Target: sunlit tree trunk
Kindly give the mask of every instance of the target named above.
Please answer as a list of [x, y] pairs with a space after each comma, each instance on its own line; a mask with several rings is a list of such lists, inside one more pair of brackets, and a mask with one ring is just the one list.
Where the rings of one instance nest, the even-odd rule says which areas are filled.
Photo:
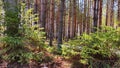
[[111, 0], [107, 0], [107, 4], [106, 15], [106, 26], [110, 26], [110, 17], [111, 9], [110, 11], [111, 5]]
[[110, 19], [111, 17], [110, 21], [110, 23], [111, 21], [110, 26], [114, 27], [114, 0], [111, 0], [111, 8]]
[[72, 17], [71, 21], [72, 19], [71, 24], [71, 38], [74, 38], [75, 37], [76, 29], [76, 0], [72, 0], [71, 3], [72, 1], [71, 11]]
[[114, 0], [107, 0], [107, 4], [106, 17], [106, 25], [109, 26], [114, 26]]

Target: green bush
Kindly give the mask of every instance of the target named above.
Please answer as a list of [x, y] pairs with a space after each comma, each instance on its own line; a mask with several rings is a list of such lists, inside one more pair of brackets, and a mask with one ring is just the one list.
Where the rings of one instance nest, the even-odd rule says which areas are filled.
[[18, 62], [22, 63], [20, 62], [24, 63], [29, 62], [27, 61], [31, 59], [29, 58], [33, 58], [31, 56], [32, 54], [29, 50], [29, 49], [25, 47], [24, 43], [25, 43], [23, 38], [19, 37], [11, 37], [7, 36], [3, 38], [2, 39], [2, 43], [4, 44], [3, 49], [4, 50], [0, 51], [2, 55], [3, 59], [7, 60], [11, 62]]
[[42, 62], [42, 61], [44, 57], [44, 53], [40, 52], [38, 53], [34, 53], [33, 56], [33, 60], [39, 63]]
[[88, 34], [81, 34], [83, 35], [74, 40], [71, 40], [67, 43], [62, 46], [62, 51], [63, 51], [62, 53], [64, 56], [71, 57], [75, 55], [76, 55], [80, 54], [81, 60], [81, 62], [86, 63], [87, 63], [89, 59], [97, 59], [101, 60], [106, 58], [106, 57], [108, 58], [114, 55], [115, 55], [114, 49], [115, 50], [120, 44], [119, 45], [120, 41], [120, 37], [119, 30], [117, 29], [115, 29], [111, 27], [105, 26], [107, 27], [102, 27], [101, 30], [98, 31], [94, 33]]
[[[2, 56], [2, 58], [10, 62], [11, 62], [28, 63], [29, 61], [33, 59], [33, 60], [38, 61], [42, 60], [41, 56], [42, 56], [44, 55], [38, 54], [35, 55], [35, 52], [37, 51], [32, 51], [34, 50], [38, 50], [35, 48], [39, 48], [39, 50], [43, 49], [45, 45], [44, 43], [45, 41], [45, 36], [44, 38], [45, 32], [42, 31], [42, 28], [39, 27], [38, 24], [34, 24], [34, 22], [37, 22], [38, 18], [36, 15], [38, 14], [33, 14], [33, 9], [28, 9], [30, 10], [25, 11], [25, 4], [23, 3], [21, 3], [21, 8], [20, 12], [16, 13], [9, 12], [11, 13], [6, 12], [5, 21], [6, 22], [4, 26], [5, 27], [9, 27], [13, 29], [6, 29], [3, 34], [5, 35], [1, 38], [0, 43], [2, 43], [3, 44], [2, 49], [1, 51], [0, 49], [0, 53]], [[21, 14], [21, 18], [18, 19], [17, 15], [19, 14], [17, 13]], [[15, 24], [20, 25], [17, 27], [13, 25], [17, 25]], [[40, 51], [36, 52], [39, 53]]]

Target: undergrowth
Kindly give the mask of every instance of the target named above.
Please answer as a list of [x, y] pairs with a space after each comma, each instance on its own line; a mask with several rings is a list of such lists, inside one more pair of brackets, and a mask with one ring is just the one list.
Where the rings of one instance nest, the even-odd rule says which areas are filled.
[[[33, 14], [33, 10], [32, 8], [27, 10], [26, 12], [25, 5], [26, 5], [25, 3], [21, 3], [19, 7], [20, 7], [19, 9], [17, 8], [18, 9], [17, 13], [14, 13], [6, 10], [5, 12], [5, 16], [4, 21], [5, 19], [5, 24], [1, 24], [4, 28], [8, 28], [6, 29], [2, 33], [3, 36], [1, 36], [0, 41], [0, 46], [2, 50], [0, 50], [0, 53], [2, 58], [10, 63], [20, 63], [25, 64], [23, 63], [28, 63], [32, 60], [36, 61], [37, 62], [43, 62], [44, 58], [44, 52], [41, 51], [44, 50], [46, 46], [45, 43], [45, 32], [43, 32], [43, 29], [39, 27], [39, 24], [35, 24], [35, 22], [38, 22], [38, 18], [37, 14]], [[18, 17], [18, 14], [22, 15], [20, 16], [22, 17]]]
[[117, 60], [117, 56], [118, 57], [114, 50], [117, 50], [120, 45], [120, 32], [119, 28], [117, 29], [116, 29], [112, 27], [107, 26], [103, 26], [101, 29], [94, 33], [87, 34], [85, 33], [78, 37], [73, 40], [69, 40], [68, 42], [62, 45], [62, 55], [66, 58], [70, 58], [76, 56], [80, 58], [78, 61], [84, 64], [90, 64], [91, 60], [93, 61], [96, 60], [96, 61], [99, 60], [108, 60], [112, 59], [113, 60]]

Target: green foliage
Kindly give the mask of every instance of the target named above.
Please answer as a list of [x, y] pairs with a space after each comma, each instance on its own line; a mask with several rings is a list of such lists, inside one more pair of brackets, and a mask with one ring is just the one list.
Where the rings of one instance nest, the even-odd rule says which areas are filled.
[[0, 21], [2, 19], [3, 15], [2, 15], [4, 11], [3, 10], [3, 4], [1, 0], [0, 1]]
[[19, 36], [19, 33], [18, 33], [20, 25], [20, 17], [19, 15], [20, 11], [19, 13], [20, 9], [18, 9], [19, 6], [18, 5], [14, 6], [12, 6], [12, 4], [7, 3], [7, 5], [5, 1], [4, 3], [4, 8], [5, 12], [4, 23], [3, 23], [5, 28], [6, 28], [4, 32], [5, 35], [10, 36]]
[[[14, 12], [9, 11], [9, 13], [6, 9], [5, 15], [5, 19], [4, 17], [5, 22], [4, 27], [6, 27], [6, 30], [4, 32], [5, 35], [2, 37], [0, 43], [2, 43], [3, 44], [2, 49], [0, 52], [0, 53], [2, 56], [2, 58], [10, 62], [12, 62], [27, 63], [31, 60], [40, 61], [44, 58], [40, 58], [43, 57], [43, 53], [39, 53], [39, 52], [38, 50], [37, 54], [35, 53], [36, 51], [32, 51], [36, 49], [37, 50], [36, 48], [39, 48], [40, 51], [40, 49], [44, 48], [45, 44], [44, 45], [45, 40], [45, 36], [44, 38], [45, 33], [42, 30], [42, 28], [39, 28], [38, 24], [34, 24], [34, 22], [37, 22], [38, 18], [35, 13], [34, 15], [33, 13], [33, 9], [28, 9], [30, 10], [25, 11], [25, 4], [23, 3], [21, 3], [21, 11], [19, 12], [14, 13]], [[21, 16], [20, 18], [18, 15], [19, 13]]]
[[62, 52], [64, 56], [72, 56], [80, 54], [81, 60], [81, 62], [85, 63], [87, 61], [88, 63], [88, 59], [97, 59], [101, 60], [107, 57], [109, 58], [110, 57], [115, 54], [114, 51], [120, 44], [119, 45], [120, 41], [120, 37], [119, 30], [117, 29], [115, 29], [111, 27], [105, 26], [107, 27], [102, 27], [101, 30], [97, 31], [99, 32], [88, 34], [84, 34], [76, 39], [75, 40], [71, 40], [67, 43], [62, 46], [62, 51], [64, 52]]
[[22, 3], [22, 9], [21, 10], [22, 14], [21, 12], [22, 19], [21, 17], [22, 25], [23, 28], [21, 28], [22, 35], [26, 38], [28, 39], [31, 44], [34, 44], [34, 46], [38, 46], [37, 47], [42, 49], [43, 47], [44, 49], [45, 43], [44, 45], [45, 41], [45, 32], [41, 31], [44, 29], [42, 28], [41, 27], [40, 29], [39, 24], [36, 23], [35, 25], [35, 22], [38, 22], [38, 15], [37, 14], [33, 14], [33, 9], [29, 9], [29, 10], [25, 12], [25, 7], [24, 9], [25, 6], [24, 5], [26, 4]]
[[117, 30], [113, 29], [115, 28], [109, 27], [103, 27], [102, 30], [95, 33], [93, 33], [89, 35], [85, 36], [84, 35], [82, 36], [83, 40], [82, 38], [83, 42], [85, 39], [87, 43], [83, 44], [87, 46], [84, 46], [81, 52], [81, 57], [84, 58], [93, 58], [94, 55], [101, 55], [103, 57], [110, 57], [111, 56], [113, 51], [112, 50], [117, 46], [119, 46], [119, 44], [116, 44], [120, 41], [119, 36], [120, 38], [120, 34], [118, 34]]
[[25, 43], [23, 39], [24, 38], [18, 37], [13, 37], [7, 36], [5, 37], [1, 40], [3, 44], [4, 44], [3, 49], [1, 52], [3, 59], [8, 60], [14, 62], [19, 62], [22, 63], [20, 62], [25, 63], [31, 58], [32, 53], [29, 52], [29, 49], [24, 46], [24, 42]]
[[3, 23], [4, 19], [3, 21], [4, 15], [3, 4], [1, 0], [0, 1], [0, 34], [1, 36], [3, 31], [4, 31]]
[[20, 18], [18, 18], [18, 12], [15, 13], [11, 11], [6, 11], [5, 14], [5, 23], [4, 24], [6, 27], [7, 28], [4, 33], [8, 35], [9, 36], [18, 36], [18, 32], [20, 23]]
[[40, 63], [40, 61], [41, 63], [44, 57], [44, 53], [40, 52], [38, 53], [34, 53], [33, 56], [33, 60], [34, 60]]

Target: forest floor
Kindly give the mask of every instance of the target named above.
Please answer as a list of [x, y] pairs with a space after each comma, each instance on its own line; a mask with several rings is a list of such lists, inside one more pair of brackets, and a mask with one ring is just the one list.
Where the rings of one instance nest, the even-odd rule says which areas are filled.
[[[84, 65], [79, 62], [80, 58], [80, 56], [78, 55], [73, 57], [69, 59], [66, 59], [62, 56], [54, 54], [52, 54], [46, 51], [45, 53], [45, 57], [46, 56], [52, 57], [52, 61], [51, 62], [43, 63], [39, 64], [35, 62], [31, 62], [27, 65], [23, 65], [21, 66], [20, 64], [16, 63], [12, 65], [11, 66], [13, 67], [8, 67], [8, 62], [1, 60], [0, 61], [0, 68], [89, 68], [89, 66], [88, 65]], [[115, 63], [111, 66], [114, 66], [110, 68], [120, 68], [120, 60], [116, 61], [118, 62], [113, 62]], [[120, 51], [116, 51], [118, 55], [119, 54], [120, 56]], [[99, 68], [98, 66], [97, 68]]]
[[[52, 62], [48, 63], [36, 64], [38, 63], [31, 62], [29, 65], [29, 66], [24, 65], [20, 66], [20, 65], [16, 63], [12, 65], [11, 66], [11, 67], [6, 66], [9, 64], [5, 61], [1, 61], [0, 64], [0, 68], [8, 68], [6, 67], [10, 68], [71, 68], [71, 62], [64, 60], [60, 57], [55, 57], [57, 58], [54, 58]], [[20, 67], [18, 67], [18, 66], [19, 66]]]
[[[86, 67], [81, 67], [81, 64], [79, 62], [75, 62], [78, 60], [73, 58], [75, 60], [67, 60], [61, 56], [57, 55], [49, 54], [47, 54], [48, 57], [48, 55], [54, 58], [53, 59], [51, 62], [38, 64], [36, 62], [32, 62], [27, 65], [22, 65], [22, 66], [19, 64], [15, 63], [10, 66], [12, 67], [8, 67], [8, 63], [5, 61], [1, 61], [0, 64], [0, 68], [88, 68]], [[83, 65], [82, 64], [82, 66], [83, 66]]]
[[[70, 59], [66, 59], [61, 56], [52, 54], [48, 54], [47, 52], [47, 57], [48, 55], [53, 57], [53, 60], [50, 62], [46, 63], [38, 64], [35, 62], [31, 62], [30, 64], [21, 66], [20, 65], [16, 63], [11, 66], [13, 67], [8, 67], [7, 65], [9, 64], [7, 62], [3, 61], [0, 62], [0, 68], [90, 68], [86, 65], [81, 64], [78, 60], [79, 59], [78, 56], [74, 57]], [[119, 60], [113, 64], [112, 67], [109, 68], [120, 68], [120, 60]], [[101, 67], [96, 67], [99, 68]]]

